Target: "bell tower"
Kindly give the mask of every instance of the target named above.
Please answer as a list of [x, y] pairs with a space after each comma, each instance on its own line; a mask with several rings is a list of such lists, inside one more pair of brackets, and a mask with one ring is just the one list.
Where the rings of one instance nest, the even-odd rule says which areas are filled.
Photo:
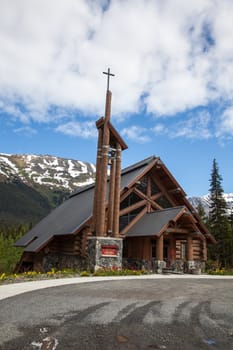
[[[90, 238], [89, 247], [92, 245], [92, 250], [94, 253], [92, 260], [92, 269], [96, 270], [97, 268], [101, 267], [121, 266], [122, 254], [122, 240], [119, 236], [119, 215], [120, 201], [121, 179], [121, 154], [123, 150], [127, 149], [127, 146], [119, 134], [111, 123], [111, 104], [112, 94], [109, 89], [110, 77], [114, 76], [108, 67], [108, 71], [102, 73], [107, 75], [107, 85], [105, 109], [105, 116], [96, 121], [96, 125], [98, 132], [97, 157], [96, 162], [96, 180], [93, 204], [93, 237]], [[109, 254], [104, 254], [105, 250]], [[91, 251], [89, 248], [89, 256]]]

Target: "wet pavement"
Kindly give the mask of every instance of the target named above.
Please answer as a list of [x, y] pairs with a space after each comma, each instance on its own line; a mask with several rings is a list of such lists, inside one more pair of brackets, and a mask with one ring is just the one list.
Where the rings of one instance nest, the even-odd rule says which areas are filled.
[[0, 301], [0, 350], [22, 350], [97, 349], [136, 349], [199, 350], [206, 349], [233, 350], [233, 279], [211, 279], [171, 278], [162, 279], [129, 279], [65, 285], [29, 292], [4, 299]]

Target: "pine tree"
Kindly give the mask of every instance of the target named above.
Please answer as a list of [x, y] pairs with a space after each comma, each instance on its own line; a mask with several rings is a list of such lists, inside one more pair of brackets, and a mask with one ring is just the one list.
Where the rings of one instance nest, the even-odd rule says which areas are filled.
[[197, 208], [196, 208], [199, 215], [201, 219], [204, 224], [207, 224], [208, 218], [203, 205], [200, 199], [197, 206]]
[[217, 245], [213, 247], [210, 251], [212, 258], [218, 261], [221, 266], [225, 266], [228, 265], [228, 260], [230, 259], [228, 246], [230, 237], [230, 233], [228, 220], [227, 215], [227, 205], [225, 200], [223, 196], [223, 189], [221, 184], [222, 178], [219, 172], [218, 164], [214, 158], [213, 165], [211, 174], [210, 185], [210, 192], [209, 201], [210, 205], [209, 220], [209, 228], [211, 232], [217, 241]]

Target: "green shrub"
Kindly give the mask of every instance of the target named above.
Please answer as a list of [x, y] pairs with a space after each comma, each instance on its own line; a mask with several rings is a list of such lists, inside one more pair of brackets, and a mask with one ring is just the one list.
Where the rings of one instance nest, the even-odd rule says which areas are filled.
[[145, 274], [145, 271], [143, 270], [134, 270], [126, 269], [108, 268], [101, 268], [99, 269], [93, 273], [93, 276], [119, 276], [136, 275], [140, 275]]
[[82, 277], [90, 277], [91, 275], [92, 274], [88, 271], [84, 271], [80, 272], [79, 276]]
[[208, 274], [213, 275], [221, 275], [219, 276], [225, 275], [225, 276], [229, 275], [233, 275], [233, 270], [217, 269], [215, 270], [211, 270], [208, 271], [207, 270]]

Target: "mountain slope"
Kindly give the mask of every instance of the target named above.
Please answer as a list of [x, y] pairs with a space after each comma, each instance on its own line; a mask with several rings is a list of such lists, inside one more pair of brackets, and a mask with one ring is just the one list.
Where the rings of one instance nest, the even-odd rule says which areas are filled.
[[49, 213], [51, 206], [48, 199], [35, 190], [31, 187], [27, 185], [20, 181], [14, 180], [13, 182], [3, 183], [5, 182], [0, 183], [0, 193], [1, 197], [0, 202], [0, 220], [1, 224], [8, 226], [12, 226], [21, 223], [25, 223], [36, 222], [42, 217]]
[[[188, 198], [188, 199], [192, 205], [196, 208], [197, 208], [198, 204], [201, 203], [207, 215], [209, 212], [209, 205], [210, 207], [209, 199], [209, 195], [207, 194], [199, 197], [192, 197]], [[224, 193], [223, 196], [226, 202], [228, 210], [228, 214], [230, 214], [232, 212], [233, 208], [233, 193]]]
[[52, 189], [62, 189], [70, 192], [80, 187], [94, 182], [96, 168], [95, 170], [95, 165], [85, 162], [46, 155], [42, 156], [36, 155], [19, 155], [1, 154], [0, 152], [0, 178], [11, 179], [15, 177], [20, 179], [25, 183], [33, 186], [37, 185], [44, 185]]
[[70, 193], [80, 187], [94, 182], [95, 176], [95, 166], [89, 163], [45, 155], [46, 156], [28, 155], [20, 155], [0, 154], [0, 225], [15, 225], [21, 223], [27, 223], [31, 222], [34, 224], [51, 211], [55, 207], [68, 197]]

